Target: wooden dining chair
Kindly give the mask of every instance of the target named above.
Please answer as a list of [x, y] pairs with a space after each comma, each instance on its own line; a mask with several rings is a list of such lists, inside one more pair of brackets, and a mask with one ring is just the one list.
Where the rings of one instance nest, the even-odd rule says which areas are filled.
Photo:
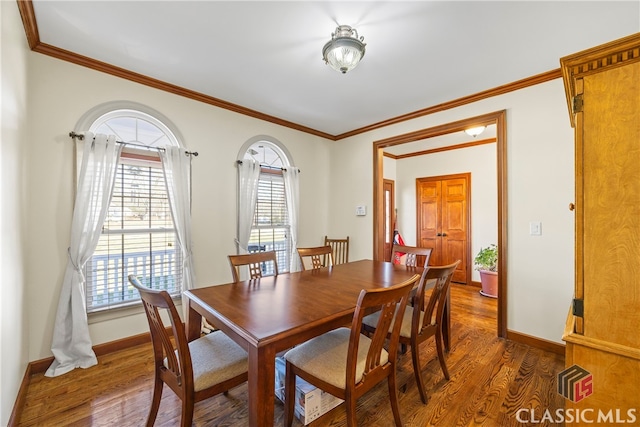
[[231, 266], [233, 282], [240, 282], [240, 267], [244, 266], [248, 266], [249, 272], [249, 280], [257, 279], [263, 277], [263, 273], [267, 268], [267, 263], [272, 263], [273, 269], [273, 276], [278, 276], [278, 268], [276, 255], [276, 251], [268, 251], [264, 252], [256, 252], [247, 254], [233, 255], [227, 255]]
[[392, 248], [392, 256], [391, 258], [392, 262], [414, 267], [426, 267], [428, 266], [432, 250], [431, 248], [424, 248], [411, 246], [397, 245], [394, 244]]
[[[153, 290], [143, 286], [135, 275], [129, 275], [128, 280], [138, 291], [142, 300], [149, 325], [154, 355], [155, 375], [153, 394], [146, 425], [150, 427], [155, 423], [161, 400], [164, 383], [182, 400], [181, 426], [186, 427], [192, 425], [195, 403], [224, 392], [247, 381], [248, 377], [248, 369], [247, 352], [228, 337], [221, 331], [211, 333], [188, 343], [184, 327], [171, 296], [165, 291]], [[163, 322], [161, 313], [166, 313], [170, 323], [170, 329]]]
[[[396, 382], [396, 364], [398, 340], [402, 318], [411, 290], [421, 278], [417, 273], [412, 278], [394, 286], [360, 291], [350, 328], [341, 327], [314, 338], [288, 351], [284, 356], [286, 361], [285, 382], [285, 408], [284, 425], [288, 427], [292, 425], [294, 410], [296, 377], [299, 377], [325, 391], [345, 401], [348, 426], [356, 426], [356, 400], [362, 395], [383, 380], [387, 379], [391, 405], [396, 426], [402, 426], [399, 410]], [[361, 334], [362, 321], [367, 311], [380, 308], [382, 314], [379, 318], [378, 328], [383, 332], [373, 334], [371, 338]], [[388, 342], [388, 350], [385, 349], [387, 332], [394, 323]]]
[[[443, 324], [444, 307], [446, 303], [452, 276], [460, 262], [459, 260], [452, 264], [443, 266], [429, 266], [423, 273], [419, 283], [413, 306], [407, 307], [402, 318], [399, 340], [400, 344], [411, 346], [412, 359], [415, 378], [423, 403], [427, 404], [427, 398], [422, 377], [419, 356], [419, 345], [435, 335], [436, 348], [440, 366], [445, 377], [448, 381], [450, 377], [444, 357]], [[363, 321], [363, 330], [368, 333], [375, 333], [379, 323], [380, 312], [376, 312], [365, 317]], [[426, 297], [428, 288], [431, 289], [430, 297]], [[389, 337], [394, 332], [388, 329]]]
[[310, 260], [311, 264], [310, 265], [311, 269], [314, 270], [324, 267], [332, 266], [334, 264], [332, 250], [331, 246], [327, 245], [327, 246], [304, 248], [297, 248], [297, 251], [300, 258], [302, 270], [306, 270], [305, 260]]
[[349, 262], [349, 236], [343, 239], [331, 239], [325, 236], [324, 243], [325, 246], [329, 245], [332, 249], [333, 257], [333, 261], [335, 265], [347, 263]]

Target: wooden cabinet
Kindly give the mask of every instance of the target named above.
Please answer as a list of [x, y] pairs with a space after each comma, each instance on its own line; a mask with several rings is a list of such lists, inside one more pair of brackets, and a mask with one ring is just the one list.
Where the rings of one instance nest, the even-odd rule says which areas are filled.
[[586, 392], [580, 401], [566, 400], [566, 409], [585, 411], [585, 417], [572, 425], [587, 425], [601, 413], [619, 414], [619, 421], [630, 421], [629, 411], [633, 411], [635, 419], [632, 424], [640, 422], [640, 399], [638, 392], [640, 381], [640, 33], [616, 41], [562, 58], [561, 65], [572, 125], [575, 130], [576, 174], [575, 227], [576, 237], [575, 294], [563, 338], [566, 343], [566, 367], [578, 365], [592, 374], [592, 393]]

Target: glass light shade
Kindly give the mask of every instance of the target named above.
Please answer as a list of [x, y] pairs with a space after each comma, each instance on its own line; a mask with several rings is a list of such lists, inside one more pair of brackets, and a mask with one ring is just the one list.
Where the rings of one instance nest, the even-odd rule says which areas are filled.
[[486, 128], [486, 126], [476, 126], [478, 127], [474, 127], [466, 129], [465, 130], [464, 132], [470, 136], [475, 137], [481, 134]]
[[[365, 44], [357, 38], [357, 32], [348, 26], [339, 26], [336, 31], [332, 36], [332, 40], [325, 44], [322, 52], [324, 61], [335, 70], [344, 74], [357, 66], [359, 62], [365, 54]], [[352, 37], [355, 31], [356, 37]]]

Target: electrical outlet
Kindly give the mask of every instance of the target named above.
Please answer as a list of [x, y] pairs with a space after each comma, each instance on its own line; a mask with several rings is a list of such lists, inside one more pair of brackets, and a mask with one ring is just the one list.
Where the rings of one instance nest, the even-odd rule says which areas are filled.
[[366, 206], [357, 206], [356, 209], [356, 215], [359, 216], [366, 216]]

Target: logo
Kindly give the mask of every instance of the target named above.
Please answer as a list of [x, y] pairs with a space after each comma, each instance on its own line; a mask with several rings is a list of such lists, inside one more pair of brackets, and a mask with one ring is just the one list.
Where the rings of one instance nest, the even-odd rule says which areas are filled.
[[578, 402], [589, 396], [593, 393], [593, 379], [592, 374], [583, 368], [577, 365], [573, 365], [558, 374], [558, 393], [573, 402]]

